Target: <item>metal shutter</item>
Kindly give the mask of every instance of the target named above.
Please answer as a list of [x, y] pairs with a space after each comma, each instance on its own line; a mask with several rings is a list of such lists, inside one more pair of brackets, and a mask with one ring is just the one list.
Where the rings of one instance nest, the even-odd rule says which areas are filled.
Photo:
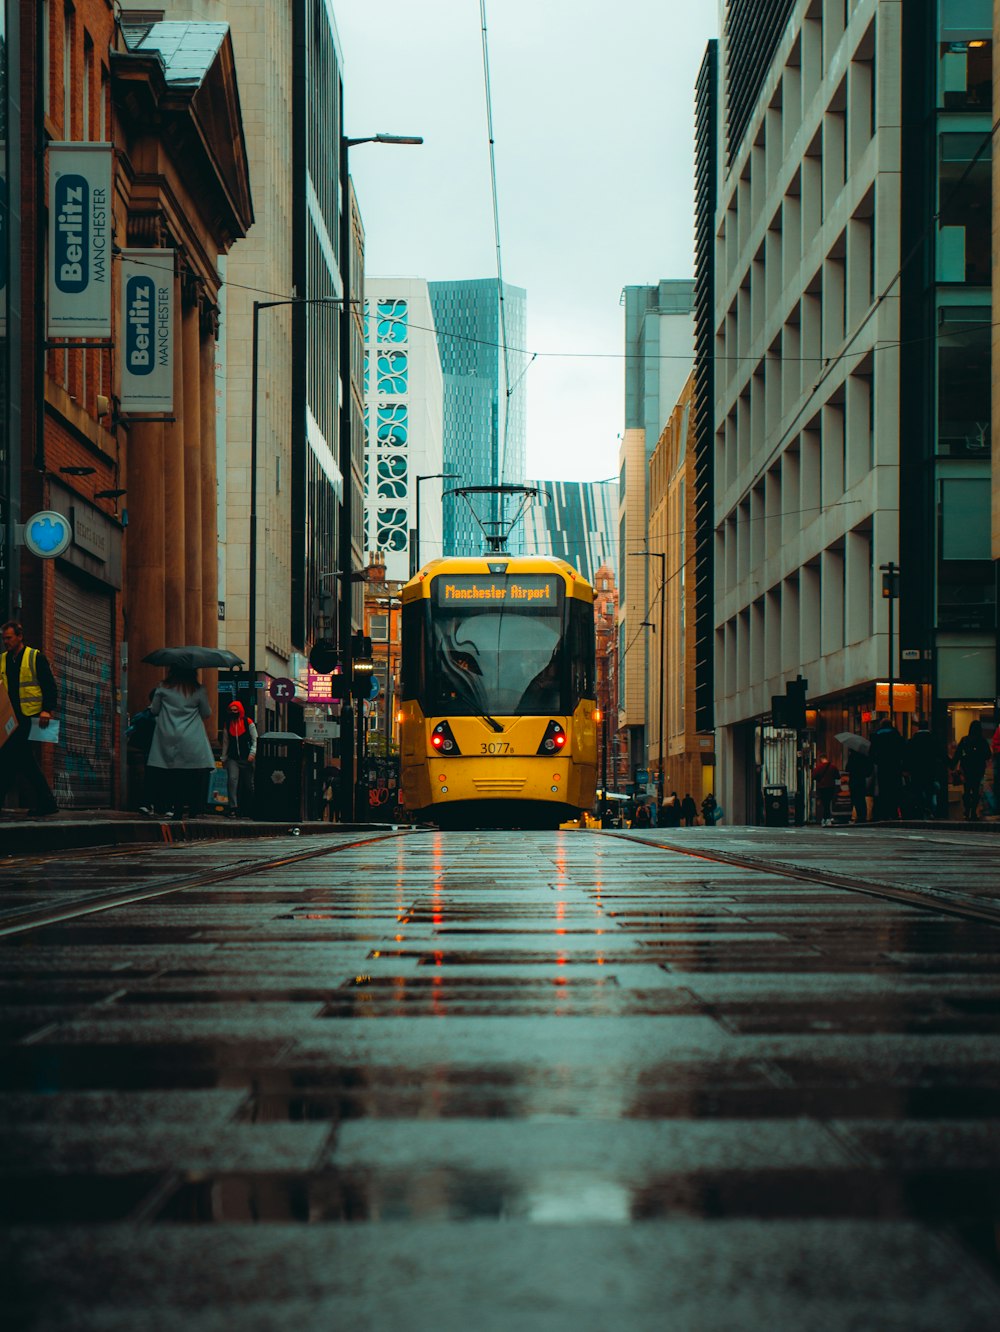
[[61, 740], [55, 747], [54, 792], [60, 807], [112, 807], [112, 780], [114, 697], [112, 673], [113, 653], [113, 594], [57, 568], [55, 579], [55, 658], [52, 663], [59, 694], [58, 714], [62, 724]]

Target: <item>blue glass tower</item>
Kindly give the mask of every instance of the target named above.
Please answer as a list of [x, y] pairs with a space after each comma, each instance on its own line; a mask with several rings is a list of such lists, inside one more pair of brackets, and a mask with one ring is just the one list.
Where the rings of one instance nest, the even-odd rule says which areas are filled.
[[[526, 362], [526, 290], [503, 284], [503, 311], [508, 349], [505, 369], [499, 289], [496, 279], [429, 282], [443, 376], [443, 469], [461, 478], [450, 485], [524, 484], [526, 424], [523, 372]], [[444, 555], [478, 554], [483, 548], [483, 535], [466, 505], [461, 502], [444, 505]], [[499, 502], [478, 510], [494, 521], [502, 517]], [[510, 547], [513, 554], [521, 550], [521, 535], [515, 531]], [[507, 383], [517, 386], [507, 399]]]

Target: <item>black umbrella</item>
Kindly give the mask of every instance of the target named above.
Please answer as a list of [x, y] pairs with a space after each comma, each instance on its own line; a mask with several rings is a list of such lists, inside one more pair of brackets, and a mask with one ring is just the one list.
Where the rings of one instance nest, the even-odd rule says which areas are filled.
[[144, 657], [143, 661], [158, 666], [186, 669], [237, 667], [243, 665], [243, 660], [233, 652], [224, 649], [193, 645], [174, 647], [166, 647], [155, 650]]

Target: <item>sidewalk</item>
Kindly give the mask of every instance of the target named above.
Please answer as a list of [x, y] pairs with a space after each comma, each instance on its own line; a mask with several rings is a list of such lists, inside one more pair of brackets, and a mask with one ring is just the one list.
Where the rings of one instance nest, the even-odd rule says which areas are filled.
[[389, 830], [393, 825], [380, 823], [348, 823], [265, 821], [209, 815], [194, 819], [164, 819], [144, 816], [136, 812], [104, 809], [62, 810], [45, 818], [34, 818], [11, 811], [0, 811], [0, 858], [42, 852], [108, 846], [287, 836], [293, 828], [303, 835]]

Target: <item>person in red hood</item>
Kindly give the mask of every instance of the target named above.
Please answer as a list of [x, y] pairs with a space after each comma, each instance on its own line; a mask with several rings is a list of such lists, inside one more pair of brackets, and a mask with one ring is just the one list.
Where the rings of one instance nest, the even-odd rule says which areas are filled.
[[228, 717], [223, 736], [221, 759], [227, 771], [228, 797], [227, 817], [236, 817], [241, 806], [248, 809], [253, 797], [253, 778], [252, 771], [257, 745], [257, 731], [253, 721], [246, 716], [243, 704], [235, 700], [228, 705]]
[[836, 766], [825, 755], [820, 757], [813, 769], [813, 776], [821, 810], [821, 821], [823, 826], [829, 826], [833, 824], [832, 811], [832, 805], [837, 792], [840, 774]]

